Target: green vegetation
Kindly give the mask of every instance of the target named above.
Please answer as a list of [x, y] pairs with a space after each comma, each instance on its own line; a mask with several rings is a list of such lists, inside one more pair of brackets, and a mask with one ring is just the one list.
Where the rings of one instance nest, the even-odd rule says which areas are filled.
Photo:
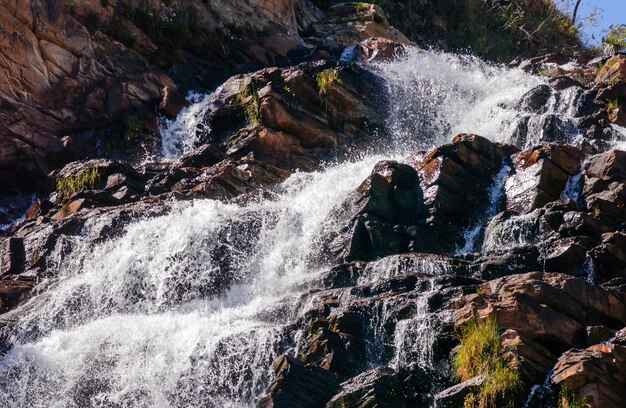
[[320, 96], [327, 96], [328, 88], [331, 84], [335, 82], [340, 83], [338, 71], [334, 68], [330, 68], [322, 71], [316, 75], [316, 81]]
[[123, 140], [123, 145], [127, 146], [130, 145], [133, 139], [137, 134], [143, 130], [142, 122], [140, 118], [134, 115], [130, 114], [126, 114], [123, 118], [124, 129]]
[[242, 85], [239, 92], [236, 97], [236, 103], [242, 107], [247, 121], [249, 125], [257, 126], [261, 124], [260, 111], [260, 99], [256, 87], [252, 84], [249, 86]]
[[[420, 45], [431, 45], [457, 51], [470, 51], [488, 59], [507, 62], [516, 57], [530, 57], [549, 52], [566, 52], [577, 51], [583, 48], [578, 31], [570, 17], [559, 10], [553, 0], [519, 0], [497, 1], [473, 0], [371, 0], [384, 9], [391, 23], [408, 37]], [[324, 9], [341, 0], [312, 0], [319, 6]]]
[[585, 408], [589, 406], [584, 399], [577, 399], [575, 394], [569, 388], [565, 387], [561, 387], [558, 399], [558, 408]]
[[370, 5], [367, 3], [357, 3], [356, 7], [356, 11], [357, 13], [363, 11], [368, 10]]
[[609, 99], [607, 102], [607, 109], [609, 113], [619, 108], [619, 103], [617, 99]]
[[67, 177], [58, 177], [56, 181], [56, 186], [58, 197], [61, 203], [67, 203], [75, 193], [86, 190], [93, 189], [98, 181], [100, 180], [100, 173], [98, 168], [89, 168], [78, 173]]
[[490, 317], [482, 320], [472, 320], [465, 324], [460, 330], [459, 336], [460, 344], [453, 356], [453, 365], [460, 380], [465, 381], [480, 375], [484, 376], [485, 380], [478, 391], [467, 396], [464, 403], [465, 408], [479, 407], [484, 408], [513, 406], [512, 398], [522, 385], [514, 362], [505, 362], [503, 358], [498, 326], [494, 318]]
[[621, 49], [626, 48], [626, 25], [612, 25], [607, 32], [603, 40], [604, 43], [611, 45], [617, 48], [617, 49]]

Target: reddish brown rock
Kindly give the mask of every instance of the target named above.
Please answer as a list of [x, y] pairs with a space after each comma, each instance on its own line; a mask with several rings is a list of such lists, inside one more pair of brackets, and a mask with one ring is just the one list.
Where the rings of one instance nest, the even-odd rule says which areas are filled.
[[514, 159], [515, 174], [508, 178], [505, 187], [507, 201], [507, 209], [521, 213], [527, 213], [559, 199], [570, 177], [575, 176], [580, 170], [580, 165], [584, 157], [582, 152], [573, 146], [557, 144], [549, 144], [529, 149], [517, 154]]
[[611, 83], [615, 83], [619, 81], [626, 81], [626, 55], [620, 54], [608, 59], [598, 73], [595, 80], [596, 83], [605, 82]]
[[487, 139], [476, 135], [462, 134], [455, 137], [452, 142], [431, 151], [424, 155], [418, 154], [409, 160], [417, 169], [429, 214], [426, 223], [437, 242], [438, 251], [450, 251], [462, 244], [463, 231], [483, 215], [488, 205], [488, 191], [493, 184], [496, 176], [504, 164], [503, 160], [508, 154], [508, 147], [493, 143]]
[[475, 317], [482, 318], [493, 315], [500, 327], [511, 331], [507, 341], [519, 346], [520, 368], [528, 380], [541, 383], [540, 379], [546, 374], [560, 354], [572, 347], [586, 347], [592, 338], [588, 337], [587, 326], [603, 326], [615, 330], [626, 324], [626, 296], [621, 292], [601, 288], [581, 279], [558, 273], [540, 273], [536, 272], [500, 278], [481, 285], [479, 294], [467, 295], [463, 301], [463, 306], [455, 311], [453, 320], [457, 326]]
[[319, 40], [314, 41], [321, 47], [328, 50], [341, 50], [345, 47], [356, 44], [368, 38], [375, 37], [382, 37], [403, 44], [411, 43], [404, 35], [389, 24], [387, 17], [382, 8], [376, 5], [367, 3], [340, 3], [332, 6], [327, 10], [327, 17], [312, 26], [315, 35]]
[[551, 377], [551, 383], [558, 387], [565, 387], [572, 391], [577, 399], [591, 407], [622, 408], [626, 403], [626, 347], [615, 344], [598, 344], [585, 349], [573, 349], [563, 354], [554, 367]]
[[406, 45], [404, 44], [398, 43], [385, 38], [374, 37], [363, 41], [356, 46], [355, 50], [357, 62], [368, 63], [382, 61], [391, 61], [403, 55], [406, 51]]

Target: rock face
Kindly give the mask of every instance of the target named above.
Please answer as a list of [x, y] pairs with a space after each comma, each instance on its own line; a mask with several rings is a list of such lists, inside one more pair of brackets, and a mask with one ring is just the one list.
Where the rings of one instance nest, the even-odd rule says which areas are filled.
[[613, 344], [598, 344], [583, 350], [571, 350], [561, 356], [554, 368], [551, 378], [551, 382], [556, 385], [574, 390], [577, 396], [587, 404], [594, 407], [620, 407], [626, 399], [626, 389], [625, 385], [626, 375], [624, 369], [626, 361], [626, 349], [623, 345]]
[[[626, 404], [626, 209], [626, 153], [610, 146], [626, 100], [623, 55], [584, 64], [555, 53], [512, 65], [551, 77], [512, 104], [520, 113], [510, 145], [472, 134], [459, 134], [446, 144], [399, 159], [379, 161], [362, 183], [335, 207], [313, 241], [320, 246], [302, 262], [313, 272], [280, 295], [295, 307], [253, 311], [255, 325], [281, 325], [281, 339], [267, 339], [275, 348], [261, 359], [268, 372], [254, 379], [254, 402], [260, 407], [340, 407], [489, 406], [489, 401], [503, 401], [512, 406], [554, 406], [559, 398], [573, 398], [594, 406], [621, 407]], [[179, 200], [211, 199], [230, 209], [279, 202], [292, 177], [306, 185], [302, 172], [320, 171], [327, 161], [342, 161], [371, 147], [384, 152], [390, 134], [387, 86], [377, 74], [378, 62], [403, 57], [411, 42], [391, 25], [380, 6], [363, 3], [324, 4], [323, 12], [307, 0], [120, 2], [0, 1], [0, 191], [24, 185], [38, 192], [22, 219], [0, 234], [0, 356], [12, 347], [12, 331], [27, 300], [54, 285], [57, 264], [68, 258], [79, 244], [96, 245], [122, 234], [131, 221], [171, 213]], [[217, 84], [201, 122], [212, 131], [202, 134], [194, 147], [173, 161], [139, 161], [141, 149], [156, 152], [157, 114], [172, 118], [189, 104], [182, 95], [188, 88], [212, 88]], [[246, 236], [267, 221], [251, 213], [250, 219], [233, 219], [225, 228], [203, 234], [224, 236], [224, 244], [209, 254], [215, 267], [197, 285], [203, 301], [231, 291], [237, 296], [249, 275], [237, 276], [233, 251], [258, 251]], [[478, 351], [468, 357], [480, 371], [459, 382], [461, 344], [468, 328], [493, 320], [495, 341], [482, 352], [497, 355], [495, 371]], [[554, 108], [571, 97], [580, 142], [575, 146]], [[510, 393], [499, 390], [502, 372], [510, 383], [522, 384]], [[188, 289], [183, 285], [172, 290], [172, 298], [183, 299]], [[204, 356], [192, 356], [190, 364], [201, 371]], [[9, 221], [9, 211], [0, 210], [0, 225]], [[242, 384], [257, 373], [244, 372]], [[537, 128], [544, 138], [535, 141]]]
[[[4, 29], [0, 35], [3, 57], [0, 61], [0, 145], [2, 153], [0, 157], [0, 192], [12, 191], [20, 179], [20, 187], [28, 186], [34, 190], [44, 174], [70, 161], [90, 156], [98, 143], [129, 157], [140, 154], [140, 150], [129, 152], [123, 141], [138, 134], [140, 138], [151, 140], [156, 122], [153, 109], [158, 106], [169, 116], [175, 115], [184, 104], [180, 95], [185, 89], [214, 87], [226, 74], [322, 56], [339, 55], [346, 44], [376, 35], [397, 41], [408, 42], [401, 34], [390, 27], [382, 10], [372, 5], [357, 12], [355, 6], [339, 8], [326, 15], [306, 0], [255, 1], [250, 3], [235, 1], [221, 2], [219, 6], [199, 1], [147, 2], [102, 2], [95, 0], [80, 2], [70, 7], [57, 0], [43, 1], [29, 0], [24, 2], [5, 1], [0, 4], [0, 23]], [[346, 116], [337, 111], [336, 126], [342, 126]], [[313, 33], [305, 42], [300, 33]]]

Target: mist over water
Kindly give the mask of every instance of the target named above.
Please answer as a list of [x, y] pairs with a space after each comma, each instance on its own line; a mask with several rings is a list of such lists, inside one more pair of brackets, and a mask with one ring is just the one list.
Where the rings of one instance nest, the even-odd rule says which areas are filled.
[[[378, 160], [403, 157], [414, 151], [446, 143], [458, 132], [476, 133], [496, 141], [508, 141], [523, 113], [516, 107], [522, 95], [545, 80], [518, 71], [490, 65], [474, 57], [410, 50], [406, 58], [372, 68], [388, 82], [392, 115], [388, 124], [393, 140], [390, 156], [366, 155], [350, 162], [329, 165], [323, 172], [296, 173], [276, 189], [276, 197], [241, 206], [206, 200], [175, 204], [167, 215], [131, 223], [121, 236], [92, 247], [83, 242], [59, 267], [57, 283], [22, 307], [14, 334], [17, 343], [0, 361], [0, 407], [237, 407], [253, 405], [272, 379], [272, 361], [280, 354], [298, 346], [284, 326], [296, 317], [299, 292], [329, 266], [319, 249], [323, 235], [345, 222], [335, 216], [335, 209], [361, 184]], [[209, 96], [197, 96], [193, 104], [162, 129], [163, 157], [172, 160], [192, 149], [201, 133], [210, 131], [200, 121], [209, 107]], [[429, 361], [429, 350], [424, 349], [420, 339], [430, 342], [425, 306], [420, 299], [417, 318], [398, 325], [395, 344], [405, 350], [396, 350], [393, 364], [401, 365], [417, 355], [423, 365]], [[419, 339], [411, 335], [420, 331]]]

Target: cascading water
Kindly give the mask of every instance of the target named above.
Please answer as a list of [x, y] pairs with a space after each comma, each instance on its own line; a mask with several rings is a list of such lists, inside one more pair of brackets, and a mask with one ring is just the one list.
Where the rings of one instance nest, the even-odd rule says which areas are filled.
[[[202, 401], [203, 406], [240, 406], [249, 404], [264, 391], [270, 380], [272, 360], [290, 344], [283, 329], [297, 300], [284, 295], [292, 285], [314, 277], [318, 268], [316, 252], [319, 246], [318, 239], [328, 225], [330, 212], [368, 175], [378, 158], [370, 157], [356, 163], [347, 163], [312, 174], [298, 173], [282, 184], [279, 198], [242, 207], [208, 200], [176, 205], [169, 215], [130, 224], [123, 236], [93, 248], [85, 247], [75, 253], [56, 284], [24, 308], [20, 324], [14, 333], [18, 344], [0, 361], [0, 405], [8, 407], [48, 407], [51, 400], [64, 407], [83, 406], [159, 407], [195, 405]], [[235, 285], [220, 294], [224, 279]], [[263, 316], [270, 312], [278, 317]]]
[[165, 160], [172, 160], [193, 149], [200, 138], [211, 132], [210, 129], [203, 121], [205, 115], [210, 107], [212, 94], [190, 93], [187, 98], [190, 106], [182, 109], [175, 120], [171, 120], [163, 119], [161, 127], [161, 140], [162, 142], [161, 155]]
[[580, 170], [576, 174], [569, 177], [563, 192], [562, 191], [560, 199], [567, 199], [571, 200], [576, 203], [578, 203], [581, 197], [584, 179], [584, 167], [585, 163], [583, 160], [581, 163]]
[[489, 205], [482, 219], [474, 226], [469, 228], [464, 234], [465, 243], [463, 247], [457, 250], [457, 254], [466, 254], [473, 251], [480, 234], [484, 227], [485, 223], [498, 213], [498, 207], [504, 194], [504, 185], [511, 171], [511, 167], [507, 164], [504, 164], [496, 175], [494, 182], [489, 192]]
[[[175, 205], [167, 215], [131, 223], [122, 236], [93, 246], [82, 243], [55, 271], [58, 277], [47, 290], [17, 310], [20, 317], [12, 334], [16, 344], [0, 360], [0, 405], [4, 407], [106, 407], [250, 406], [264, 392], [271, 378], [272, 359], [295, 345], [284, 326], [293, 320], [298, 293], [304, 282], [314, 282], [318, 272], [327, 266], [317, 247], [325, 231], [335, 228], [334, 210], [364, 180], [380, 157], [368, 155], [355, 162], [342, 163], [311, 174], [297, 173], [277, 188], [278, 197], [242, 206], [207, 200]], [[521, 96], [544, 80], [518, 71], [490, 65], [476, 58], [409, 49], [407, 57], [374, 68], [389, 84], [391, 111], [389, 126], [393, 139], [391, 155], [397, 157], [446, 142], [457, 132], [473, 132], [498, 141], [507, 141], [521, 113], [516, 106]], [[162, 129], [164, 158], [172, 160], [192, 148], [205, 129], [201, 119], [209, 108], [210, 96], [191, 97], [193, 104]], [[418, 302], [416, 319], [400, 324], [395, 335], [396, 366], [418, 353], [426, 364], [428, 351], [414, 333], [429, 324], [426, 306]]]

